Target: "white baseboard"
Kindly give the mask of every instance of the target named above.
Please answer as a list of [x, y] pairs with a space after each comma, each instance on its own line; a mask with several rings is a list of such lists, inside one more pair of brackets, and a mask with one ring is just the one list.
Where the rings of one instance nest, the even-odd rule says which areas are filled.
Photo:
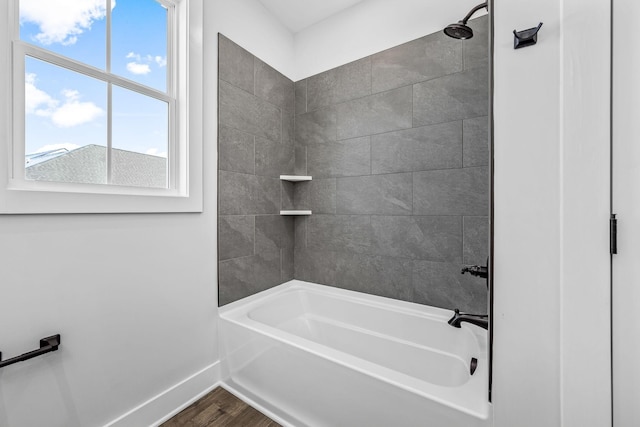
[[109, 423], [104, 427], [127, 427], [158, 426], [215, 388], [220, 385], [220, 362], [217, 361], [173, 386]]

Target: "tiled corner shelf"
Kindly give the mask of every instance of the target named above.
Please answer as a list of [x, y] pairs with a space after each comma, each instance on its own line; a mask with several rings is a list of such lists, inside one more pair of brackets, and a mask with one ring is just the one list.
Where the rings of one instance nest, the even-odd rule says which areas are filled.
[[311, 176], [293, 175], [292, 175], [280, 175], [280, 180], [294, 182], [309, 181], [313, 180]]
[[[295, 182], [311, 181], [313, 176], [293, 175], [280, 175], [280, 179], [284, 181]], [[307, 216], [312, 215], [312, 210], [306, 210], [294, 209], [292, 210], [281, 210], [279, 215], [296, 216]]]
[[307, 216], [312, 214], [312, 210], [281, 210], [279, 215], [284, 215], [291, 216], [295, 215], [300, 216]]

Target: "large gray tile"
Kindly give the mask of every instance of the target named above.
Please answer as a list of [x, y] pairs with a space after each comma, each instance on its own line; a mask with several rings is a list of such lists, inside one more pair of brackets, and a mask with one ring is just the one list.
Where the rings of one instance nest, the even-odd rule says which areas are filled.
[[307, 79], [296, 82], [294, 87], [295, 93], [295, 115], [306, 113], [307, 111]]
[[238, 258], [219, 262], [219, 305], [223, 305], [270, 288], [282, 283], [281, 264], [281, 250], [259, 253], [250, 257]]
[[467, 274], [460, 274], [461, 266], [456, 263], [444, 263], [424, 261], [414, 261], [413, 283], [414, 293], [414, 302], [453, 310], [458, 307], [461, 311], [479, 314], [487, 314], [487, 292], [485, 280], [474, 277]]
[[293, 144], [285, 144], [272, 141], [268, 139], [256, 137], [255, 144], [255, 175], [278, 177], [283, 174], [292, 174], [294, 171], [294, 153]]
[[306, 232], [308, 217], [304, 216], [297, 216], [294, 220], [294, 246], [296, 251], [299, 249], [305, 249], [307, 245], [306, 244]]
[[293, 113], [283, 112], [282, 117], [282, 142], [293, 145], [295, 144], [295, 135], [294, 133], [295, 121]]
[[255, 95], [279, 107], [284, 111], [294, 113], [294, 83], [272, 67], [260, 60], [256, 58], [254, 62], [255, 64]]
[[294, 247], [294, 221], [293, 217], [276, 215], [260, 215], [255, 217], [255, 253], [271, 251], [278, 249], [290, 249]]
[[254, 204], [252, 198], [254, 190], [255, 175], [251, 175], [224, 171], [219, 171], [219, 194], [218, 198], [219, 204], [219, 215], [246, 215], [255, 214]]
[[345, 178], [337, 179], [337, 214], [365, 214], [388, 215], [412, 215], [412, 173], [404, 174], [377, 175]]
[[268, 289], [281, 283], [281, 251], [278, 250], [274, 251], [266, 251], [257, 253], [254, 267], [255, 281], [262, 291], [263, 290]]
[[304, 145], [308, 145], [320, 143], [333, 142], [337, 140], [336, 132], [337, 121], [335, 108], [331, 107], [308, 113], [297, 115], [295, 119], [295, 134], [296, 144]]
[[282, 196], [281, 207], [282, 210], [292, 210], [296, 209], [295, 206], [295, 199], [296, 183], [285, 181], [281, 181]]
[[475, 217], [471, 216], [467, 216], [463, 218], [463, 264], [486, 265], [489, 249], [489, 221], [488, 217], [484, 216]]
[[335, 283], [335, 264], [336, 254], [331, 251], [322, 251], [300, 248], [296, 248], [294, 255], [294, 278], [319, 284], [332, 285]]
[[219, 50], [218, 54], [219, 68], [219, 78], [229, 83], [250, 93], [254, 92], [254, 56], [221, 34], [219, 34]]
[[221, 170], [251, 174], [253, 174], [255, 169], [255, 148], [253, 135], [223, 126], [219, 127], [219, 169]]
[[460, 169], [427, 171], [414, 173], [414, 188], [413, 205], [415, 215], [488, 215], [488, 170], [486, 166]]
[[463, 41], [464, 63], [464, 69], [466, 70], [479, 67], [487, 67], [489, 56], [489, 42], [488, 19], [488, 15], [484, 16], [468, 21], [468, 25], [473, 29], [474, 35], [472, 38]]
[[282, 228], [283, 230], [280, 239], [281, 239], [280, 244], [282, 249], [295, 249], [295, 216], [282, 216]]
[[463, 161], [464, 167], [477, 166], [485, 166], [489, 164], [489, 140], [488, 125], [489, 127], [488, 117], [485, 116], [476, 118], [463, 120]]
[[252, 197], [254, 202], [253, 207], [256, 214], [279, 214], [281, 203], [281, 184], [279, 178], [273, 178], [261, 176], [254, 176], [253, 189]]
[[307, 81], [307, 111], [313, 111], [320, 108], [334, 104], [362, 97], [371, 94], [371, 58], [367, 57], [308, 78]]
[[254, 216], [219, 216], [219, 229], [218, 239], [219, 245], [218, 259], [223, 260], [240, 257], [250, 256], [254, 254], [254, 243], [255, 229]]
[[462, 51], [462, 42], [451, 38], [440, 31], [373, 55], [372, 60], [372, 80], [373, 92], [379, 92], [427, 80], [462, 71], [463, 66]]
[[254, 281], [253, 263], [256, 256], [243, 257], [218, 262], [218, 268], [219, 273], [218, 282], [218, 305], [222, 306], [240, 299], [259, 291]]
[[363, 137], [334, 143], [311, 145], [306, 148], [306, 156], [307, 170], [308, 174], [315, 178], [369, 175], [371, 168], [370, 137]]
[[262, 177], [257, 176], [223, 171], [219, 171], [219, 205], [220, 215], [274, 214], [279, 213], [281, 202], [281, 195], [280, 180], [276, 178]]
[[339, 140], [409, 128], [412, 126], [412, 95], [413, 91], [411, 86], [408, 86], [369, 96], [337, 105], [338, 124], [337, 129], [337, 136]]
[[417, 126], [447, 122], [487, 115], [489, 102], [488, 75], [487, 67], [479, 67], [474, 69], [420, 83], [414, 85], [413, 112], [413, 125]]
[[342, 288], [375, 295], [403, 300], [411, 300], [413, 295], [412, 282], [412, 261], [406, 259], [364, 255], [360, 254], [345, 253], [336, 255], [335, 264], [336, 285]]
[[302, 145], [296, 144], [294, 150], [295, 163], [294, 166], [295, 174], [300, 175], [307, 175], [307, 155], [306, 146]]
[[281, 273], [281, 280], [283, 283], [294, 279], [294, 248], [284, 249], [284, 248], [280, 250], [282, 254], [281, 256], [282, 260]]
[[336, 179], [329, 179], [315, 179], [311, 181], [296, 183], [295, 190], [294, 203], [297, 209], [307, 209], [312, 210], [313, 214], [336, 214]]
[[307, 248], [316, 250], [365, 253], [369, 252], [371, 248], [371, 224], [369, 216], [351, 215], [313, 215], [307, 219]]
[[219, 92], [219, 124], [247, 132], [257, 136], [263, 137], [277, 142], [281, 141], [282, 131], [281, 112], [279, 108], [270, 103], [233, 86], [223, 81], [220, 81]]
[[452, 122], [375, 135], [371, 137], [371, 166], [373, 174], [418, 171], [436, 169], [457, 168], [462, 167], [462, 122]]
[[457, 216], [372, 216], [371, 220], [372, 236], [372, 247], [371, 252], [380, 255], [435, 261], [461, 262], [462, 249], [462, 218]]

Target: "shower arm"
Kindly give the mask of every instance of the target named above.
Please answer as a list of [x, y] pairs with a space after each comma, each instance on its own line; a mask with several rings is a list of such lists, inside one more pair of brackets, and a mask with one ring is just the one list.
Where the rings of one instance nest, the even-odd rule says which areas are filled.
[[487, 8], [488, 10], [488, 1], [483, 3], [476, 6], [464, 17], [462, 21], [459, 22], [463, 24], [464, 25], [466, 25], [469, 19], [479, 10], [483, 8]]

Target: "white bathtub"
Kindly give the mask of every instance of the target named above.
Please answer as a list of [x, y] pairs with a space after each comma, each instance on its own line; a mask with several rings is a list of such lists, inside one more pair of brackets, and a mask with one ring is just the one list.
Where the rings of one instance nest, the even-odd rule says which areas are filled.
[[[269, 290], [220, 308], [221, 320], [223, 382], [229, 387], [291, 426], [328, 427], [401, 427], [485, 427], [491, 424], [491, 408], [488, 400], [487, 331], [465, 322], [459, 330], [447, 324], [451, 311], [343, 290], [294, 280]], [[474, 375], [469, 374], [472, 357], [478, 360]]]

